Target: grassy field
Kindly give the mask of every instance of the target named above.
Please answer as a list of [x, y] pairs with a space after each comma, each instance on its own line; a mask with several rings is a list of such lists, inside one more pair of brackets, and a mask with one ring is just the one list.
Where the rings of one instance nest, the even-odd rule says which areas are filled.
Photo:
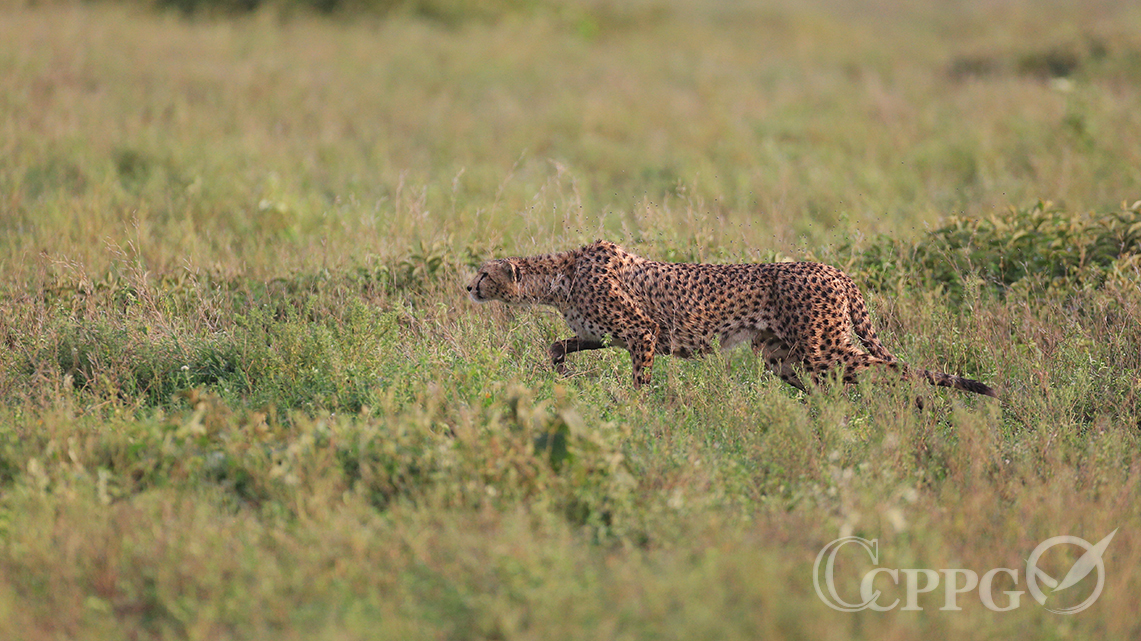
[[[237, 16], [189, 15], [134, 3], [7, 2], [0, 10], [0, 640], [103, 639], [1120, 639], [1141, 637], [1141, 257], [1141, 8], [1134, 2], [847, 0], [723, 2], [713, 0], [408, 2], [383, 15], [310, 15], [285, 1]], [[649, 389], [632, 389], [628, 356], [617, 349], [571, 356], [574, 377], [558, 379], [545, 361], [545, 345], [569, 333], [551, 310], [472, 305], [462, 288], [481, 259], [566, 249], [602, 236], [655, 259], [718, 261], [823, 260], [847, 269], [864, 289], [884, 343], [907, 362], [976, 378], [998, 388], [1002, 402], [875, 377], [852, 389], [827, 386], [806, 397], [768, 374], [746, 349], [695, 361], [658, 358]], [[826, 543], [845, 535], [879, 540], [879, 568], [1018, 568], [1018, 581], [995, 580], [995, 603], [1026, 587], [1026, 559], [1042, 540], [1065, 534], [1095, 542], [1118, 530], [1104, 554], [1104, 591], [1090, 609], [1055, 615], [1023, 593], [1019, 608], [994, 613], [971, 591], [958, 597], [962, 611], [944, 610], [944, 586], [918, 597], [919, 610], [838, 612], [813, 590], [813, 562]], [[849, 546], [835, 568], [841, 597], [859, 602], [859, 576], [876, 565]], [[1092, 576], [1045, 603], [1073, 606], [1092, 594]], [[1083, 550], [1072, 545], [1042, 567], [1058, 581]], [[880, 574], [881, 605], [907, 595]]]

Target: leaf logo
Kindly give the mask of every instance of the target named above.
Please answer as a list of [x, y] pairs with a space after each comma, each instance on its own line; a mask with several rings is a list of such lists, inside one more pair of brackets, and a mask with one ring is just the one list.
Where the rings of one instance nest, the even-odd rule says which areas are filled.
[[[1039, 581], [1051, 590], [1052, 594], [1075, 585], [1096, 569], [1098, 573], [1096, 586], [1091, 595], [1081, 603], [1070, 608], [1046, 609], [1059, 614], [1074, 614], [1088, 608], [1099, 596], [1104, 586], [1105, 572], [1103, 557], [1104, 552], [1116, 533], [1117, 528], [1093, 546], [1087, 541], [1079, 537], [1069, 536], [1054, 537], [1040, 543], [1031, 554], [1027, 561], [1027, 580], [1030, 593], [1040, 605], [1045, 605], [1047, 596], [1039, 585]], [[1060, 544], [1075, 544], [1087, 550], [1075, 563], [1060, 582], [1056, 580], [1037, 567], [1037, 563], [1046, 550]]]

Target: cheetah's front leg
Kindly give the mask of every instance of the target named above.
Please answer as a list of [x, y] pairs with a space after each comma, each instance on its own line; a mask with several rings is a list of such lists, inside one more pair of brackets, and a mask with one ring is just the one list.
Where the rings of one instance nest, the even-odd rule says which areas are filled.
[[656, 332], [646, 331], [644, 332], [632, 332], [623, 339], [631, 355], [633, 381], [635, 388], [639, 388], [643, 385], [650, 382], [656, 339]]
[[549, 355], [556, 372], [563, 376], [569, 375], [569, 371], [565, 364], [565, 359], [566, 355], [576, 352], [603, 348], [605, 346], [600, 341], [583, 339], [576, 337], [558, 341], [552, 344], [549, 349]]

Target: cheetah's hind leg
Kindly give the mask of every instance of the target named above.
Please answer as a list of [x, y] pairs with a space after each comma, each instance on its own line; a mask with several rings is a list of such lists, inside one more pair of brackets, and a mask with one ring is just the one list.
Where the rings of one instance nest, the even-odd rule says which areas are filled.
[[569, 376], [571, 372], [565, 364], [565, 359], [566, 355], [576, 352], [598, 349], [605, 347], [601, 341], [586, 340], [575, 337], [569, 339], [561, 340], [556, 342], [551, 345], [548, 351], [553, 366], [558, 374], [565, 376]]
[[752, 342], [753, 351], [763, 359], [768, 369], [788, 384], [802, 391], [808, 392], [800, 378], [794, 366], [796, 362], [789, 358], [791, 350], [787, 344], [773, 335], [769, 334], [756, 336]]

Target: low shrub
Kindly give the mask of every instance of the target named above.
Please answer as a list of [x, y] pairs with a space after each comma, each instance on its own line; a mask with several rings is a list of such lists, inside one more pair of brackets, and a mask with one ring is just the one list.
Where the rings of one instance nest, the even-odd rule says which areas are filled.
[[850, 269], [859, 276], [863, 285], [876, 290], [896, 291], [906, 286], [945, 289], [954, 299], [961, 299], [971, 279], [979, 280], [988, 290], [1001, 294], [1017, 283], [1031, 289], [1100, 287], [1111, 274], [1136, 263], [1137, 256], [1141, 254], [1141, 204], [1140, 200], [1116, 212], [1085, 215], [1070, 213], [1048, 201], [1041, 201], [1027, 208], [1011, 208], [1007, 215], [973, 219], [952, 217], [943, 225], [913, 243], [883, 236], [861, 251], [846, 247], [854, 256]]

